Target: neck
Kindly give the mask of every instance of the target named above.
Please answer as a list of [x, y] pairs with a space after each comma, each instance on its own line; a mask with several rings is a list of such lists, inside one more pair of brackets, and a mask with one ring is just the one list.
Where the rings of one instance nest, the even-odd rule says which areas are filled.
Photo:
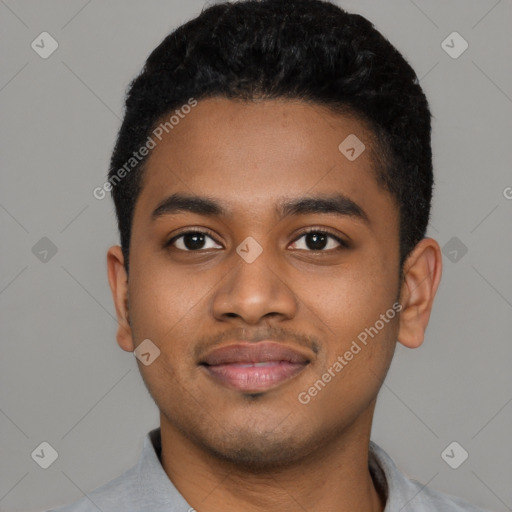
[[333, 440], [316, 450], [313, 456], [286, 467], [257, 472], [237, 466], [216, 457], [182, 434], [161, 413], [162, 465], [166, 473], [175, 486], [190, 505], [200, 512], [212, 512], [220, 510], [224, 512], [259, 512], [279, 509], [280, 512], [301, 512], [305, 510], [317, 510], [343, 512], [382, 512], [386, 504], [375, 487], [368, 468], [368, 453], [372, 419], [375, 402], [348, 427]]

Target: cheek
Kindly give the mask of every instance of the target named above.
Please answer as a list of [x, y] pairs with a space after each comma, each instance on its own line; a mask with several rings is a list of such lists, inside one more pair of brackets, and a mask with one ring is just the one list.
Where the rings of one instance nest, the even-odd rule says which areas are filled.
[[[205, 323], [205, 316], [207, 309], [207, 291], [215, 285], [214, 277], [205, 274], [201, 277], [196, 277], [193, 285], [192, 278], [182, 272], [165, 267], [159, 262], [152, 266], [149, 256], [145, 266], [133, 268], [133, 273], [130, 277], [130, 314], [133, 334], [136, 345], [145, 339], [150, 339], [161, 351], [154, 365], [145, 366], [139, 363], [139, 368], [146, 382], [155, 390], [163, 383], [164, 388], [175, 386], [179, 387], [180, 376], [196, 366], [193, 354], [194, 342], [203, 334], [201, 330]], [[196, 376], [188, 374], [187, 379], [192, 379]]]
[[344, 397], [345, 403], [357, 407], [360, 400], [365, 404], [375, 396], [386, 373], [393, 355], [398, 327], [398, 316], [392, 307], [396, 297], [398, 276], [388, 268], [384, 259], [376, 257], [361, 258], [356, 264], [346, 267], [346, 271], [338, 271], [326, 284], [323, 293], [310, 296], [308, 306], [312, 308], [319, 319], [318, 325], [329, 327], [325, 331], [325, 353], [314, 373], [323, 380], [330, 380], [329, 389], [318, 402], [336, 400], [340, 393], [344, 395], [347, 389], [358, 390], [355, 394]]
[[141, 268], [141, 272], [134, 271], [130, 279], [129, 293], [131, 298], [130, 303], [130, 313], [134, 330], [138, 337], [153, 338], [164, 342], [182, 329], [184, 325], [188, 326], [199, 308], [204, 307], [203, 303], [205, 292], [210, 286], [205, 275], [205, 282], [201, 282], [201, 287], [191, 285], [191, 280], [187, 278], [177, 270], [172, 271], [160, 265], [156, 266], [149, 263]]
[[365, 410], [376, 397], [391, 362], [396, 344], [398, 317], [392, 306], [395, 294], [395, 290], [374, 279], [366, 282], [362, 281], [355, 276], [353, 281], [344, 279], [337, 291], [323, 296], [318, 312], [323, 315], [318, 325], [327, 324], [330, 329], [325, 331], [325, 352], [314, 369], [314, 375], [301, 391], [311, 407], [310, 416], [318, 416], [328, 423], [336, 424], [341, 413], [347, 418], [355, 418]]
[[305, 281], [301, 293], [302, 299], [310, 310], [330, 328], [332, 333], [341, 334], [340, 338], [345, 340], [350, 337], [355, 336], [363, 329], [372, 325], [392, 306], [397, 292], [397, 277], [377, 259], [370, 259], [366, 261], [361, 260], [356, 264], [347, 266], [334, 272], [324, 280], [323, 284], [318, 279], [313, 287]]

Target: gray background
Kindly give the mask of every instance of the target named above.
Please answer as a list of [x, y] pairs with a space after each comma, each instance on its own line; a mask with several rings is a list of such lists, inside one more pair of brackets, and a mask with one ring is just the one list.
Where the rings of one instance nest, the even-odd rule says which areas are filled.
[[[203, 1], [30, 1], [0, 0], [1, 67], [0, 84], [1, 127], [0, 256], [1, 357], [0, 367], [0, 511], [37, 511], [73, 501], [136, 463], [146, 431], [158, 425], [157, 409], [144, 386], [133, 355], [120, 350], [115, 340], [116, 320], [106, 274], [106, 250], [118, 241], [111, 199], [95, 200], [92, 189], [102, 185], [122, 112], [125, 88], [152, 50], [171, 29], [200, 12]], [[511, 194], [512, 72], [511, 0], [395, 0], [391, 1], [347, 0], [338, 4], [368, 17], [414, 66], [430, 101], [433, 114], [433, 145], [437, 183], [429, 232], [444, 248], [444, 272], [424, 346], [412, 351], [399, 345], [394, 362], [380, 394], [372, 436], [387, 451], [406, 474], [435, 489], [454, 494], [495, 511], [512, 510], [512, 450], [510, 440], [512, 421], [512, 278]], [[457, 469], [450, 468], [439, 455], [454, 440], [468, 450], [469, 458]], [[58, 459], [45, 471], [32, 460], [31, 453], [44, 440], [58, 451]], [[458, 31], [470, 46], [457, 60], [450, 57], [440, 45], [452, 31]], [[48, 59], [42, 59], [30, 45], [45, 30], [58, 41], [59, 47]], [[41, 255], [44, 236], [57, 247], [57, 254]]]

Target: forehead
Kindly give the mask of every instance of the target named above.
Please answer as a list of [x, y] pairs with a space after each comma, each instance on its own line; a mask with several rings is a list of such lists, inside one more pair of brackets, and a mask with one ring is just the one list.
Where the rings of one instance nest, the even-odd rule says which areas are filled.
[[201, 101], [161, 135], [146, 162], [142, 188], [136, 207], [135, 218], [141, 215], [148, 220], [157, 205], [172, 193], [207, 196], [220, 199], [230, 212], [253, 212], [275, 214], [278, 200], [308, 195], [326, 195], [337, 191], [350, 198], [366, 211], [393, 215], [394, 203], [390, 195], [376, 183], [373, 135], [362, 122], [353, 117], [333, 113], [322, 107], [298, 101], [284, 100], [241, 101], [222, 98], [209, 98]]

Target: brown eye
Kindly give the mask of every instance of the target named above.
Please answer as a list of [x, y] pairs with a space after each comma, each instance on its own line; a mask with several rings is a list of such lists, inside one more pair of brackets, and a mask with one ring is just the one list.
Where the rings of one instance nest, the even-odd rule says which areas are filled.
[[[330, 250], [335, 250], [338, 248], [347, 248], [348, 244], [340, 238], [326, 231], [316, 229], [312, 229], [304, 233], [294, 241], [293, 245], [294, 245], [293, 249], [316, 251], [326, 252]], [[304, 238], [303, 247], [297, 247], [297, 241]]]
[[177, 249], [188, 252], [195, 252], [201, 250], [213, 249], [222, 247], [217, 245], [217, 246], [208, 245], [209, 240], [217, 244], [217, 242], [209, 235], [206, 232], [197, 230], [190, 230], [173, 237], [166, 245], [166, 247], [173, 246]]

